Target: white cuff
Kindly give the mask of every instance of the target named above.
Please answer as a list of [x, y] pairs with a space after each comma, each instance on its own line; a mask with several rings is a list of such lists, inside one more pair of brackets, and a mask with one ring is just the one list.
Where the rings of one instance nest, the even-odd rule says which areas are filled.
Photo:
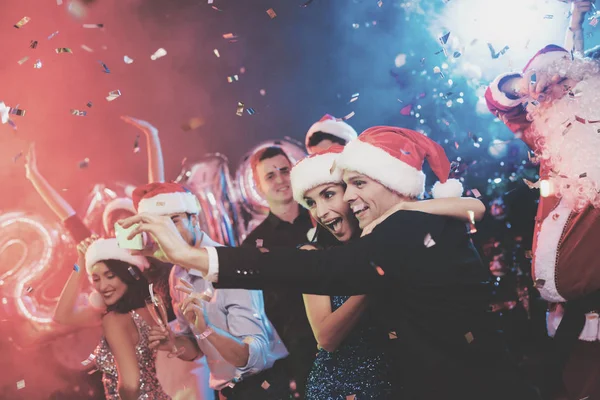
[[521, 74], [512, 72], [500, 75], [491, 82], [489, 86], [492, 97], [493, 102], [498, 104], [504, 108], [510, 108], [515, 107], [522, 103], [521, 99], [510, 99], [505, 93], [500, 90], [500, 83], [502, 80], [511, 76], [518, 76]]
[[219, 263], [218, 254], [215, 247], [205, 247], [208, 254], [208, 264], [209, 262], [208, 274], [203, 278], [210, 282], [218, 282]]

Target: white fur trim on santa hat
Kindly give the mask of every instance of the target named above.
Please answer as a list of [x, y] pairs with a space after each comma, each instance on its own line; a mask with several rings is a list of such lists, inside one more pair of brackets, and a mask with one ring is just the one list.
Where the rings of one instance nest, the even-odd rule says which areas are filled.
[[519, 77], [522, 75], [518, 73], [505, 73], [497, 77], [489, 84], [489, 88], [492, 98], [493, 102], [501, 106], [511, 108], [521, 104], [522, 100], [519, 98], [515, 99], [511, 99], [507, 97], [505, 93], [500, 90], [500, 84], [503, 79], [513, 77]]
[[339, 157], [336, 162], [337, 169], [355, 171], [365, 175], [379, 182], [388, 188], [402, 195], [415, 198], [419, 197], [424, 193], [425, 178], [425, 174], [421, 171], [400, 160], [381, 149], [358, 139], [348, 143]]
[[118, 246], [117, 239], [113, 238], [107, 239], [100, 239], [92, 243], [87, 249], [85, 257], [85, 265], [88, 275], [91, 275], [91, 269], [96, 263], [107, 260], [119, 260], [138, 267], [143, 272], [149, 265], [148, 261], [145, 257], [131, 254], [127, 249], [123, 249]]
[[331, 120], [318, 121], [311, 126], [306, 135], [305, 141], [305, 145], [307, 148], [310, 140], [314, 133], [319, 132], [327, 133], [342, 139], [348, 142], [357, 138], [357, 132], [350, 125], [343, 121], [339, 121], [331, 119]]
[[333, 164], [341, 153], [325, 153], [305, 158], [296, 164], [292, 169], [290, 176], [294, 200], [306, 208], [309, 208], [304, 199], [304, 194], [309, 190], [326, 183], [342, 183], [342, 171], [337, 168], [332, 169]]
[[167, 215], [181, 213], [198, 214], [200, 210], [200, 205], [195, 195], [188, 192], [175, 192], [171, 193], [162, 193], [150, 198], [145, 198], [140, 201], [138, 207], [138, 213], [148, 213], [156, 215]]
[[551, 64], [561, 60], [570, 59], [570, 53], [563, 49], [559, 47], [555, 47], [554, 49], [550, 49], [546, 52], [537, 55], [532, 58], [526, 66], [525, 72], [532, 70], [538, 70], [547, 68]]
[[111, 200], [106, 206], [103, 213], [103, 225], [106, 232], [111, 231], [113, 227], [109, 226], [110, 222], [110, 215], [114, 212], [119, 210], [123, 210], [131, 212], [134, 216], [136, 212], [133, 202], [130, 198], [121, 197]]
[[433, 198], [442, 198], [461, 197], [463, 193], [463, 185], [459, 180], [455, 179], [448, 179], [444, 184], [439, 181], [434, 184], [432, 188], [432, 194]]

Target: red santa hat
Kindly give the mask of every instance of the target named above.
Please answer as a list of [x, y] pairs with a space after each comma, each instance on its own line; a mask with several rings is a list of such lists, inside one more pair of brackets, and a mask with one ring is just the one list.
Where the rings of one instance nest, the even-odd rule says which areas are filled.
[[137, 267], [142, 271], [148, 268], [149, 264], [147, 259], [145, 257], [137, 255], [133, 255], [126, 249], [120, 248], [118, 244], [117, 239], [113, 238], [107, 239], [99, 239], [92, 243], [88, 248], [85, 255], [85, 267], [88, 275], [91, 275], [91, 270], [94, 265], [99, 262], [109, 260], [115, 260], [122, 261]]
[[330, 115], [326, 114], [317, 122], [312, 125], [306, 134], [305, 143], [306, 148], [310, 153], [309, 146], [309, 142], [311, 138], [315, 133], [320, 132], [327, 133], [342, 139], [348, 142], [356, 138], [358, 133], [349, 124]]
[[547, 45], [547, 46], [538, 51], [528, 62], [523, 70], [525, 72], [529, 70], [534, 70], [544, 68], [553, 63], [557, 61], [562, 60], [566, 58], [570, 59], [570, 53], [562, 47], [555, 45]]
[[109, 232], [113, 227], [109, 226], [111, 214], [118, 211], [126, 211], [136, 214], [136, 210], [131, 199], [126, 197], [120, 197], [112, 200], [107, 204], [104, 210], [102, 218], [103, 218], [103, 225], [106, 232]]
[[418, 132], [403, 128], [384, 126], [376, 126], [366, 130], [355, 140], [347, 144], [335, 163], [339, 169], [355, 171], [365, 175], [379, 182], [391, 190], [408, 197], [419, 197], [424, 193], [425, 175], [422, 171], [423, 164], [426, 159], [439, 180], [432, 188], [432, 194], [434, 198], [460, 197], [463, 191], [463, 185], [457, 179], [448, 179], [450, 171], [450, 163], [443, 149], [439, 144], [422, 134]]
[[320, 185], [327, 183], [342, 183], [342, 171], [334, 166], [336, 159], [342, 152], [344, 147], [336, 144], [325, 150], [320, 151], [308, 156], [301, 160], [292, 168], [290, 176], [294, 200], [306, 208], [309, 208], [304, 199], [304, 194], [309, 190]]
[[133, 193], [133, 202], [138, 213], [148, 213], [156, 215], [166, 215], [179, 213], [198, 214], [200, 210], [200, 205], [197, 197], [183, 186], [177, 183], [168, 182], [166, 183], [152, 183], [141, 186], [135, 189]]

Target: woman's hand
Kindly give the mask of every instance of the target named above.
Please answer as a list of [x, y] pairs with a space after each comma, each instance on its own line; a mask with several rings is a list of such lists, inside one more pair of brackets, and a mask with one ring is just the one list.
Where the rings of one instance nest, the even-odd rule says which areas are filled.
[[85, 256], [88, 249], [91, 244], [98, 239], [98, 236], [95, 234], [87, 238], [80, 242], [77, 246], [78, 260], [77, 262], [80, 267], [85, 268]]
[[121, 119], [127, 123], [134, 126], [144, 133], [147, 137], [149, 136], [158, 135], [158, 129], [148, 122], [143, 120], [138, 119], [128, 116], [121, 116]]
[[175, 345], [173, 338], [174, 336], [168, 327], [157, 326], [153, 326], [150, 331], [148, 338], [149, 344], [149, 348], [154, 350], [155, 349], [163, 351], [171, 351]]

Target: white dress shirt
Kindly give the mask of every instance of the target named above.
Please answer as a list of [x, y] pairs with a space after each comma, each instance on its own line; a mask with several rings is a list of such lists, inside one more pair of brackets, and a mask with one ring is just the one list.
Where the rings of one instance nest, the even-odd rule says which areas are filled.
[[[249, 358], [246, 366], [238, 368], [224, 360], [217, 350], [208, 339], [198, 339], [198, 344], [205, 356], [210, 370], [210, 387], [219, 390], [238, 381], [246, 376], [255, 374], [272, 366], [276, 360], [287, 357], [288, 352], [272, 325], [265, 315], [262, 291], [235, 289], [214, 289], [211, 283], [192, 270], [189, 274], [185, 269], [175, 265], [171, 271], [170, 285], [173, 307], [177, 320], [176, 333], [197, 335], [201, 333], [186, 320], [179, 308], [186, 295], [174, 289], [182, 278], [193, 284], [196, 292], [213, 294], [209, 302], [203, 302], [205, 316], [211, 325], [232, 335], [242, 340], [249, 345]], [[201, 245], [206, 246], [221, 246], [204, 234]], [[216, 256], [216, 250], [212, 247], [213, 257]]]

